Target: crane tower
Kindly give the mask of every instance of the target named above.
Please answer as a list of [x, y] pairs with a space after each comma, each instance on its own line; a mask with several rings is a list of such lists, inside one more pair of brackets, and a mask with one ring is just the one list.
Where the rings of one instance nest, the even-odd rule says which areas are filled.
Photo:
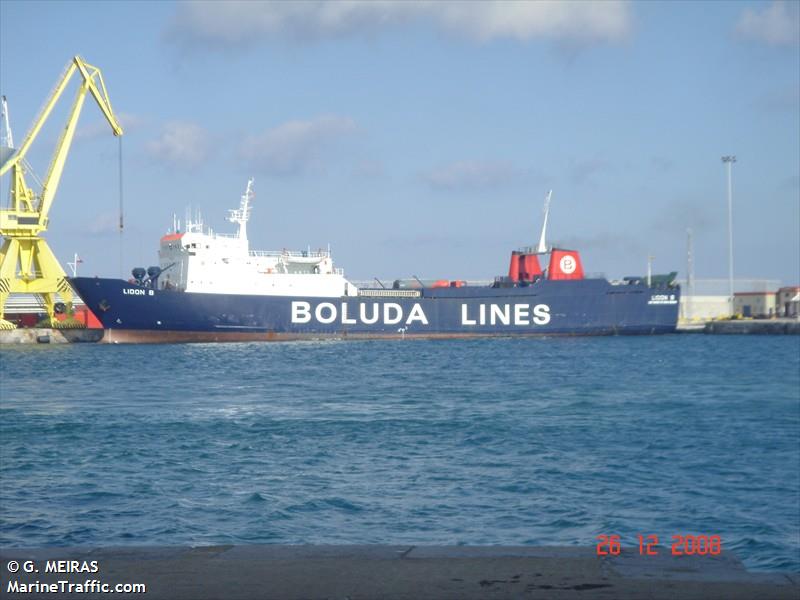
[[[33, 293], [42, 297], [51, 325], [56, 326], [55, 316], [57, 295], [67, 304], [72, 303], [72, 290], [64, 271], [41, 234], [48, 230], [49, 215], [87, 93], [91, 93], [116, 137], [122, 135], [123, 131], [113, 111], [100, 70], [84, 61], [81, 57], [75, 56], [67, 65], [62, 75], [19, 148], [3, 153], [0, 176], [11, 172], [10, 207], [0, 209], [0, 233], [4, 238], [0, 254], [0, 329], [13, 329], [14, 325], [4, 319], [5, 302], [10, 294], [17, 292]], [[27, 152], [75, 73], [80, 73], [82, 80], [39, 192], [28, 187], [24, 177], [29, 174], [35, 177], [26, 159]], [[7, 110], [4, 103], [4, 113], [7, 119]]]

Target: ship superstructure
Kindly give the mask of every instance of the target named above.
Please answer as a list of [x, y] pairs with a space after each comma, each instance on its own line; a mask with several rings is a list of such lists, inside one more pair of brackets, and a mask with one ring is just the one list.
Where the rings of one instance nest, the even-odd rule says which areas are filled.
[[332, 297], [356, 295], [358, 290], [344, 278], [343, 270], [334, 267], [329, 249], [294, 251], [254, 251], [249, 249], [247, 225], [252, 207], [254, 181], [250, 178], [238, 209], [230, 210], [228, 220], [239, 227], [234, 235], [217, 233], [205, 225], [201, 217], [186, 221], [183, 232], [178, 226], [160, 239], [158, 276], [151, 278], [151, 287], [162, 290], [173, 290], [191, 293], [272, 295], [297, 295], [319, 297]]

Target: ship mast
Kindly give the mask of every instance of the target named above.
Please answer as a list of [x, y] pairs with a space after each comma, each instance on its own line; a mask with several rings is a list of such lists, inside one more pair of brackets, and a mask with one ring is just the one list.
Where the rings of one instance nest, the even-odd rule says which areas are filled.
[[237, 238], [246, 242], [247, 240], [246, 224], [249, 218], [251, 206], [250, 205], [251, 201], [254, 196], [253, 188], [254, 178], [248, 180], [246, 191], [241, 197], [240, 209], [229, 209], [230, 214], [227, 221], [234, 223], [238, 223], [239, 227], [237, 234]]
[[539, 243], [537, 247], [537, 253], [546, 253], [548, 250], [546, 244], [546, 231], [549, 213], [552, 190], [550, 190], [547, 195], [545, 201], [543, 210], [544, 214], [544, 218]]

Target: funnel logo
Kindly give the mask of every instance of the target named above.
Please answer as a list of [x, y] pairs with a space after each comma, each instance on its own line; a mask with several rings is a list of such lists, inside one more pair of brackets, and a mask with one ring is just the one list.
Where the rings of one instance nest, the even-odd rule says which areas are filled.
[[575, 272], [577, 264], [575, 260], [572, 256], [566, 255], [561, 258], [559, 264], [561, 271], [566, 274], [571, 274]]

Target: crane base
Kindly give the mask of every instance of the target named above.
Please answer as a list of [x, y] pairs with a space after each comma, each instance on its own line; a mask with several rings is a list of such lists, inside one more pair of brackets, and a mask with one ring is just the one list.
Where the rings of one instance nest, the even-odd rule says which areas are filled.
[[52, 329], [86, 329], [86, 324], [74, 320], [70, 321], [60, 321], [54, 320], [52, 324]]

